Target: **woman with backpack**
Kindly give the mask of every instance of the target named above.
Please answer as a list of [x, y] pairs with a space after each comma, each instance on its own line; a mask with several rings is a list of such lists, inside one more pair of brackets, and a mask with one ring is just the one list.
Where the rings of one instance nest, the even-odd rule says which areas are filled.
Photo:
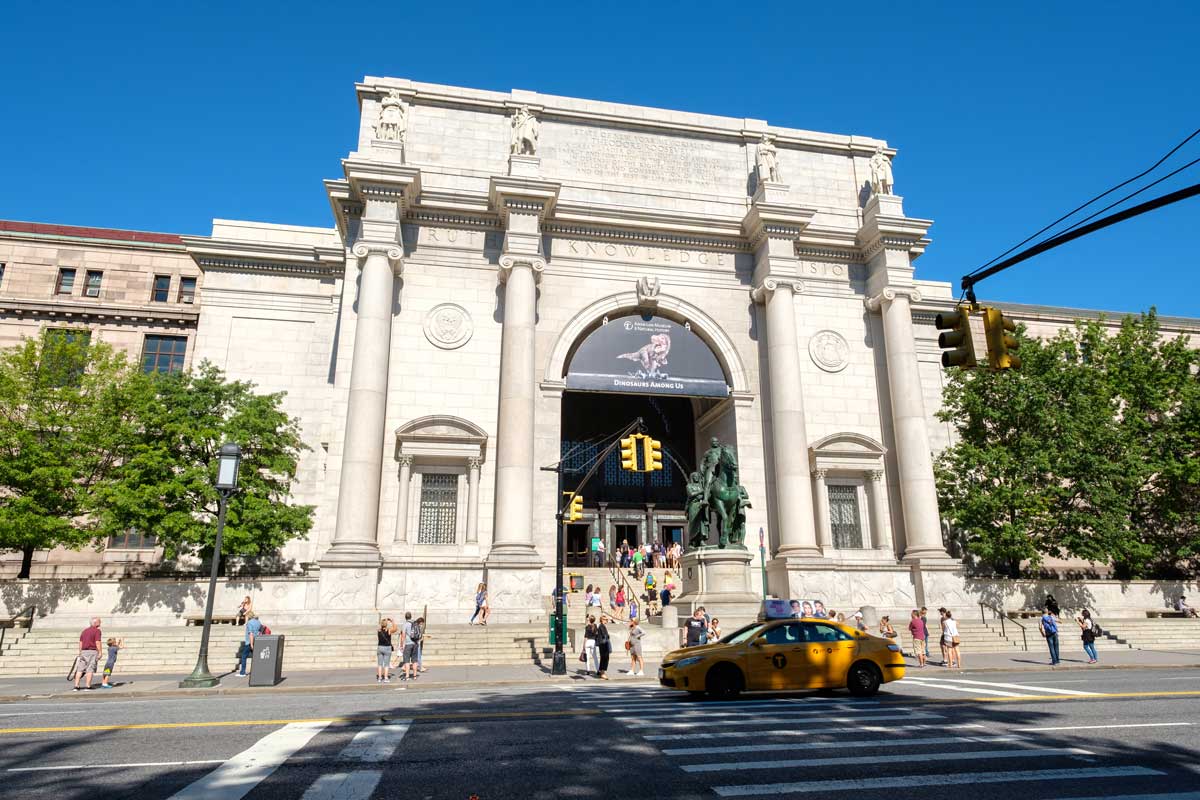
[[1075, 618], [1081, 629], [1082, 646], [1089, 659], [1088, 663], [1093, 664], [1098, 663], [1098, 657], [1095, 645], [1095, 640], [1100, 631], [1099, 627], [1092, 618], [1090, 612], [1086, 609], [1082, 609], [1080, 616]]

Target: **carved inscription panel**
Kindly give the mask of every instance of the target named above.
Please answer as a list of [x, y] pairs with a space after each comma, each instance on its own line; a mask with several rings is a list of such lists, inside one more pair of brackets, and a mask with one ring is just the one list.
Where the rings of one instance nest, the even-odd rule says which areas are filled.
[[543, 140], [544, 169], [548, 173], [629, 185], [667, 185], [713, 191], [729, 192], [744, 188], [744, 156], [736, 144], [714, 142], [698, 139], [576, 125], [548, 125]]

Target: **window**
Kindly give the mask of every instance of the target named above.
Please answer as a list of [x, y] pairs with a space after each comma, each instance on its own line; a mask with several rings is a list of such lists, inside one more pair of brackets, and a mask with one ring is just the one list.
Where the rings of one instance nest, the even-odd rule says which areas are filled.
[[0, 284], [2, 284], [4, 276], [5, 268], [5, 263], [0, 261]]
[[107, 549], [152, 549], [156, 547], [156, 536], [142, 533], [135, 528], [129, 528], [122, 534], [108, 537]]
[[170, 289], [171, 279], [170, 275], [156, 275], [154, 279], [152, 297], [152, 302], [168, 302]]
[[833, 545], [838, 549], [862, 549], [863, 532], [861, 527], [857, 487], [850, 485], [829, 485], [828, 490], [830, 519]]
[[195, 293], [197, 280], [193, 277], [182, 277], [180, 281], [179, 294], [178, 298], [180, 303], [189, 304], [194, 304]]
[[57, 294], [61, 294], [68, 295], [72, 294], [73, 287], [76, 273], [76, 269], [59, 269], [56, 291]]
[[800, 624], [796, 623], [788, 623], [768, 630], [765, 635], [766, 644], [771, 645], [788, 645], [800, 643], [802, 640], [802, 628]]
[[458, 475], [443, 473], [422, 473], [420, 509], [417, 544], [455, 544], [456, 519], [458, 500]]
[[41, 379], [47, 385], [55, 387], [77, 386], [86, 367], [87, 359], [87, 349], [90, 343], [90, 332], [86, 330], [70, 329], [46, 329], [42, 358], [39, 368]]
[[805, 639], [810, 642], [827, 642], [852, 640], [852, 637], [841, 630], [830, 625], [815, 623], [804, 623], [806, 629], [805, 634]]
[[90, 270], [86, 272], [85, 296], [96, 298], [100, 296], [100, 290], [103, 273], [100, 271]]
[[144, 373], [171, 373], [181, 371], [184, 367], [184, 361], [186, 353], [187, 337], [181, 336], [147, 335], [144, 341], [142, 360]]

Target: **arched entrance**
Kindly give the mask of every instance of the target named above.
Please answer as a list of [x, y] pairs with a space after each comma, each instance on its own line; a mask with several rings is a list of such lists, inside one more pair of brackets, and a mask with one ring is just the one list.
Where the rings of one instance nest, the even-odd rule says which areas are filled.
[[640, 416], [648, 433], [663, 443], [665, 469], [651, 473], [632, 473], [621, 469], [618, 452], [611, 453], [594, 477], [581, 487], [586, 518], [567, 526], [565, 548], [567, 565], [577, 567], [596, 563], [595, 544], [601, 540], [610, 553], [624, 541], [631, 545], [685, 541], [686, 474], [696, 468], [697, 456], [712, 435], [736, 447], [736, 427], [731, 405], [729, 371], [690, 319], [678, 313], [627, 308], [598, 319], [580, 332], [564, 359], [561, 374], [567, 384], [561, 400], [560, 455], [567, 470], [563, 484], [571, 490], [618, 431]]

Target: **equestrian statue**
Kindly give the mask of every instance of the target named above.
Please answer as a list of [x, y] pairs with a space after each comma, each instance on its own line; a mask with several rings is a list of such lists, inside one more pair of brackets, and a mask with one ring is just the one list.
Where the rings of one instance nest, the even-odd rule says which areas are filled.
[[698, 471], [691, 473], [687, 483], [687, 506], [689, 545], [693, 548], [711, 546], [710, 537], [714, 529], [717, 534], [716, 547], [744, 546], [746, 519], [745, 509], [750, 507], [748, 493], [740, 483], [737, 460], [732, 448], [722, 445], [715, 436], [710, 443], [710, 447], [703, 457]]

